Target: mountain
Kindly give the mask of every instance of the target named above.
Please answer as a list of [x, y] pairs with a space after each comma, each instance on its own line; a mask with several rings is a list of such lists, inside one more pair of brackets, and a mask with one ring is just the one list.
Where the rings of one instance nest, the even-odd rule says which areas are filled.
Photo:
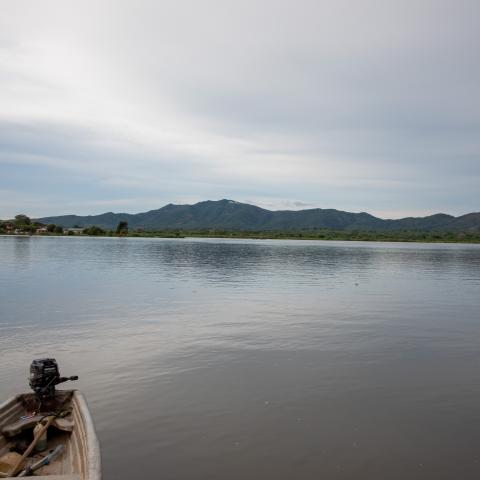
[[395, 220], [384, 220], [366, 213], [353, 213], [330, 209], [322, 209], [318, 208], [296, 211], [283, 210], [279, 211], [272, 211], [252, 205], [224, 199], [217, 201], [205, 201], [190, 205], [179, 205], [169, 204], [161, 208], [142, 213], [134, 214], [108, 212], [100, 215], [86, 216], [67, 215], [40, 218], [36, 221], [47, 224], [52, 223], [67, 227], [79, 226], [83, 227], [95, 225], [107, 229], [114, 229], [120, 221], [127, 221], [131, 229], [157, 230], [170, 229], [196, 230], [203, 229], [247, 230], [282, 230], [317, 229], [390, 231], [399, 230], [480, 232], [480, 213], [471, 213], [458, 217], [445, 214], [437, 214], [425, 217], [412, 217]]

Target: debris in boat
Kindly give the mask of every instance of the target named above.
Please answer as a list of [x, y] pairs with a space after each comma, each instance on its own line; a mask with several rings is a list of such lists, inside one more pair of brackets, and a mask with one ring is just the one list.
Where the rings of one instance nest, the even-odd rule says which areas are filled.
[[33, 464], [26, 467], [17, 477], [23, 477], [32, 475], [35, 471], [46, 465], [50, 464], [50, 462], [63, 453], [64, 449], [64, 445], [60, 444], [46, 456]]
[[44, 428], [48, 421], [46, 418], [45, 418], [38, 422], [33, 431], [35, 437], [41, 429], [42, 433], [39, 437], [37, 443], [35, 447], [35, 450], [39, 452], [45, 451], [47, 448], [47, 429]]
[[32, 412], [28, 414], [20, 417], [20, 420], [26, 420], [32, 418], [36, 416], [36, 412]]
[[55, 418], [53, 417], [48, 417], [46, 424], [41, 427], [35, 434], [34, 438], [29, 446], [25, 452], [20, 457], [17, 462], [8, 473], [8, 476], [14, 476], [22, 469], [22, 464], [34, 449], [40, 439], [48, 429]]
[[22, 455], [16, 452], [12, 451], [5, 454], [0, 457], [0, 477], [6, 477], [10, 476], [10, 472], [15, 465], [19, 462], [22, 463]]
[[15, 451], [21, 454], [28, 448], [29, 444], [30, 443], [26, 437], [27, 436], [23, 436], [19, 438], [18, 438], [11, 448], [11, 451]]

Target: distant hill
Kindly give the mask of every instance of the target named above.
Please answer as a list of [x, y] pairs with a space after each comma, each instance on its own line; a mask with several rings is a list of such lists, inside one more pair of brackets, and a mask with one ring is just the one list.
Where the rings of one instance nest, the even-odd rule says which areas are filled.
[[79, 226], [84, 227], [95, 225], [107, 229], [114, 229], [120, 221], [127, 221], [131, 229], [157, 230], [172, 229], [194, 230], [207, 229], [246, 230], [252, 231], [265, 230], [331, 229], [338, 230], [359, 230], [382, 231], [414, 230], [421, 231], [449, 231], [480, 232], [480, 213], [472, 213], [457, 217], [445, 214], [437, 214], [425, 217], [412, 217], [395, 220], [384, 220], [366, 213], [353, 213], [330, 209], [322, 209], [318, 208], [296, 211], [283, 210], [279, 211], [272, 211], [252, 205], [224, 199], [217, 201], [205, 201], [190, 205], [179, 205], [169, 204], [161, 208], [138, 214], [116, 213], [109, 212], [100, 215], [88, 216], [65, 215], [39, 218], [38, 221], [47, 224], [52, 223], [67, 227]]

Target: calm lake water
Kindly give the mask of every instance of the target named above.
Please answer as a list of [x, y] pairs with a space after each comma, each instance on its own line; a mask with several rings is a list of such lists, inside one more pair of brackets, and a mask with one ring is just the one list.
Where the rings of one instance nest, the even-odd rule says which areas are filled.
[[480, 470], [480, 246], [298, 241], [256, 241], [0, 237], [0, 400], [28, 388], [26, 377], [31, 359], [50, 355], [58, 359], [62, 374], [81, 376], [77, 386], [86, 393], [101, 442], [105, 479], [139, 478], [186, 479], [379, 479], [479, 479]]

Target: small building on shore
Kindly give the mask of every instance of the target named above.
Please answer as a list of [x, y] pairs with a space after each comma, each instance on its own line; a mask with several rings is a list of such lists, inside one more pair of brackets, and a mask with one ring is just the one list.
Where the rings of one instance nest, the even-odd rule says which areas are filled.
[[77, 235], [83, 233], [84, 228], [71, 227], [73, 228], [65, 228], [62, 232], [66, 235], [73, 235], [71, 234]]

